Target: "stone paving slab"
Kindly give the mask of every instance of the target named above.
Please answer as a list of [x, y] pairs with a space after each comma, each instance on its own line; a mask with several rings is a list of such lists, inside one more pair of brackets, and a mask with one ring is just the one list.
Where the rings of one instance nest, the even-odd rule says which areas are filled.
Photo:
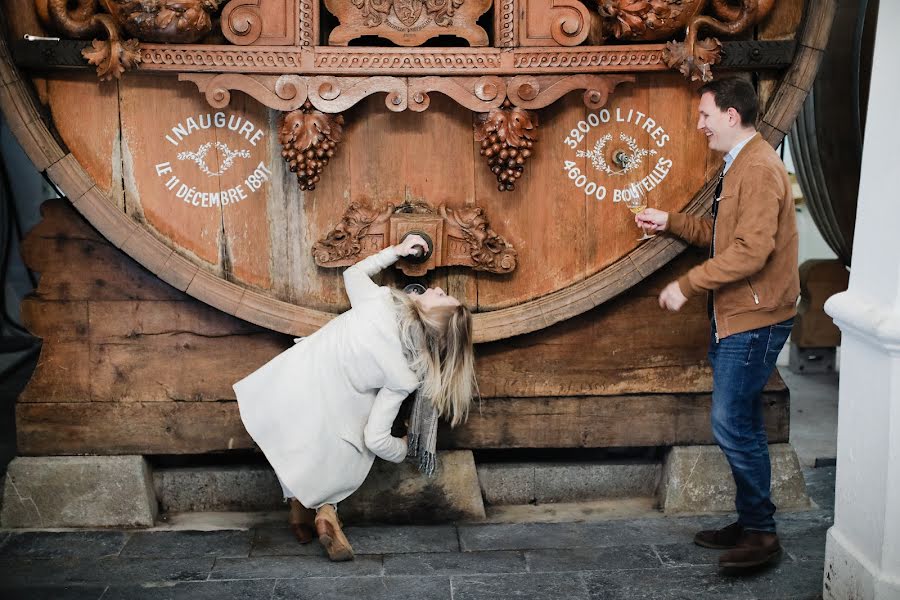
[[254, 557], [261, 556], [325, 556], [324, 549], [316, 542], [305, 544], [299, 544], [287, 525], [276, 528], [269, 527], [254, 529], [252, 533], [252, 543], [250, 555]]
[[126, 544], [128, 534], [121, 531], [95, 531], [49, 532], [24, 532], [11, 534], [4, 545], [0, 546], [0, 558], [18, 557], [27, 558], [78, 558], [82, 559], [110, 557], [117, 556]]
[[271, 580], [245, 580], [243, 581], [214, 581], [178, 583], [169, 585], [143, 586], [110, 586], [101, 600], [271, 600], [277, 581]]
[[766, 597], [757, 599], [740, 579], [724, 577], [711, 567], [694, 567], [681, 569], [668, 568], [643, 570], [629, 570], [586, 573], [581, 575], [587, 586], [590, 600], [772, 600]]
[[[730, 514], [567, 523], [478, 524], [414, 527], [351, 527], [346, 530], [359, 555], [352, 563], [331, 563], [318, 543], [299, 545], [285, 526], [208, 532], [62, 531], [0, 531], [0, 599], [140, 600], [331, 599], [502, 600], [506, 598], [584, 600], [814, 600], [821, 593], [826, 531], [834, 519], [831, 510], [778, 513], [777, 518], [785, 553], [779, 564], [740, 577], [718, 571], [718, 551], [696, 547], [691, 541], [696, 530], [722, 526], [735, 520]], [[816, 473], [820, 497], [834, 492], [825, 471]]]
[[121, 557], [163, 557], [168, 558], [191, 557], [248, 557], [250, 552], [252, 535], [250, 531], [167, 531], [163, 532], [136, 532], [131, 535], [121, 552]]
[[633, 545], [627, 546], [592, 548], [534, 550], [525, 553], [529, 572], [561, 572], [594, 571], [635, 568], [660, 568], [662, 564], [654, 549], [648, 545]]
[[525, 555], [521, 552], [497, 551], [499, 552], [463, 552], [385, 555], [384, 560], [385, 575], [440, 575], [444, 576], [472, 574], [507, 573], [526, 572]]
[[752, 597], [767, 600], [817, 600], [821, 595], [824, 566], [824, 561], [803, 561], [799, 562], [782, 560], [777, 566], [740, 578], [751, 593]]
[[596, 548], [629, 544], [674, 543], [684, 540], [687, 535], [693, 536], [696, 525], [692, 522], [681, 522], [681, 520], [658, 518], [600, 522], [596, 523], [526, 523], [479, 525], [459, 525], [460, 542], [462, 551], [491, 550], [510, 550], [552, 548]]
[[214, 558], [150, 559], [146, 558], [136, 559], [105, 558], [94, 560], [60, 559], [0, 559], [0, 572], [3, 578], [2, 583], [11, 586], [26, 586], [38, 583], [45, 585], [66, 585], [76, 583], [121, 583], [125, 584], [198, 580], [205, 580], [211, 572]]
[[4, 600], [99, 600], [107, 590], [107, 585], [80, 585], [58, 586], [12, 587], [0, 585], [0, 597]]
[[380, 554], [438, 552], [453, 552], [461, 550], [456, 527], [452, 525], [445, 526], [408, 526], [396, 527], [379, 526], [361, 527], [348, 527], [344, 530], [356, 554]]
[[352, 562], [335, 563], [324, 557], [283, 557], [275, 556], [238, 559], [223, 558], [217, 559], [209, 577], [210, 580], [269, 579], [291, 579], [311, 577], [328, 577], [381, 576], [383, 571], [382, 556], [358, 556]]
[[589, 598], [587, 585], [580, 576], [563, 573], [527, 573], [523, 574], [514, 574], [470, 576], [451, 576], [453, 600], [502, 600], [511, 599], [534, 600], [585, 600]]
[[[343, 577], [339, 579], [316, 578], [277, 582], [272, 600], [423, 600], [451, 600], [450, 580], [444, 577]], [[452, 600], [460, 600], [460, 596], [455, 596]]]

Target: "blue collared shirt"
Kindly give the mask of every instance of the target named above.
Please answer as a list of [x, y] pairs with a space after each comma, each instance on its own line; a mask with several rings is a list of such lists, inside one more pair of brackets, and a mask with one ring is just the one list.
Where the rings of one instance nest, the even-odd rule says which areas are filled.
[[751, 136], [734, 146], [729, 152], [725, 154], [724, 159], [725, 166], [722, 174], [727, 173], [731, 165], [745, 145], [756, 135], [755, 131]]

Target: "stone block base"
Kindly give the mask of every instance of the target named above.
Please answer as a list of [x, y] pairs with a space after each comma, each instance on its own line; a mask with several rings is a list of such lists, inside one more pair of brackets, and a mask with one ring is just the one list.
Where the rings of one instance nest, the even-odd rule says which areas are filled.
[[[359, 490], [339, 504], [341, 516], [346, 522], [422, 523], [458, 520], [475, 520], [484, 518], [484, 509], [471, 450], [439, 452], [435, 478], [430, 479], [423, 477], [413, 465], [406, 463], [399, 465], [376, 460], [368, 477]], [[165, 512], [285, 510], [277, 478], [270, 467], [254, 467], [217, 467], [162, 469], [156, 471], [153, 476], [160, 508]]]
[[661, 464], [642, 462], [612, 463], [556, 463], [487, 463], [478, 465], [478, 476], [485, 502], [489, 505], [513, 505], [579, 502], [618, 498], [653, 497], [661, 475]]
[[[665, 461], [659, 493], [660, 506], [666, 514], [689, 514], [734, 511], [735, 486], [730, 468], [724, 455], [717, 446], [683, 446], [672, 448]], [[769, 448], [772, 470], [772, 499], [779, 509], [801, 509], [810, 508], [812, 504], [807, 494], [804, 480], [797, 455], [790, 444], [772, 444]]]
[[477, 520], [486, 518], [472, 451], [439, 451], [435, 475], [432, 479], [421, 475], [414, 465], [407, 463], [397, 465], [377, 460], [361, 488], [340, 504], [339, 511], [343, 520], [350, 522], [377, 522], [402, 524], [445, 522], [459, 520]]
[[158, 510], [149, 467], [142, 456], [91, 456], [87, 457], [17, 457], [9, 464], [3, 491], [3, 504], [0, 524], [6, 528], [101, 527], [147, 527], [153, 525]]

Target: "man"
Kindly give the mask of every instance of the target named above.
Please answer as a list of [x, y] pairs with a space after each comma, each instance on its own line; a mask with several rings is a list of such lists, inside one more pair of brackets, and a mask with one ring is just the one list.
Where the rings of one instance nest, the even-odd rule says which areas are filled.
[[698, 129], [706, 135], [710, 149], [725, 153], [723, 174], [719, 176], [711, 218], [647, 209], [636, 216], [637, 225], [656, 231], [666, 231], [693, 244], [710, 247], [710, 258], [667, 286], [659, 296], [660, 307], [677, 312], [690, 297], [706, 292], [711, 323], [709, 358], [713, 371], [712, 430], [729, 463], [736, 485], [737, 522], [720, 529], [697, 532], [694, 541], [700, 546], [727, 550], [718, 558], [721, 568], [752, 568], [776, 559], [781, 553], [774, 517], [776, 508], [770, 498], [770, 463], [767, 438], [762, 415], [761, 392], [773, 370], [778, 355], [791, 330], [799, 288], [797, 258], [798, 242], [791, 186], [784, 166], [776, 152], [755, 130], [759, 104], [753, 88], [747, 81], [732, 78], [710, 82], [700, 89]]

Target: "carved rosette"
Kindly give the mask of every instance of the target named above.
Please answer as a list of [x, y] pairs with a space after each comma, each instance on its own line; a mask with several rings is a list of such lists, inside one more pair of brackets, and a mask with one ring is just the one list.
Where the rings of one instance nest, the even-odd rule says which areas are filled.
[[407, 231], [426, 231], [433, 241], [432, 255], [425, 264], [414, 264], [401, 259], [396, 266], [408, 275], [421, 276], [431, 269], [443, 266], [466, 266], [476, 270], [501, 274], [513, 271], [517, 264], [517, 251], [491, 228], [482, 208], [470, 206], [455, 209], [441, 205], [436, 208], [422, 201], [408, 202], [397, 206], [390, 204], [380, 208], [367, 207], [355, 202], [349, 206], [340, 223], [313, 247], [312, 252], [316, 264], [323, 267], [347, 266], [398, 242]]
[[500, 107], [480, 115], [475, 125], [475, 139], [481, 143], [481, 155], [485, 157], [492, 172], [498, 178], [498, 191], [514, 191], [516, 181], [522, 176], [527, 159], [532, 155], [532, 149], [537, 139], [538, 118], [535, 113], [512, 105], [507, 99]]
[[283, 115], [279, 130], [279, 140], [282, 145], [282, 156], [289, 166], [290, 171], [296, 174], [300, 189], [304, 191], [313, 191], [320, 178], [322, 171], [334, 155], [336, 146], [342, 139], [344, 120], [342, 115], [329, 115], [314, 109], [308, 100], [300, 109], [292, 111]]

